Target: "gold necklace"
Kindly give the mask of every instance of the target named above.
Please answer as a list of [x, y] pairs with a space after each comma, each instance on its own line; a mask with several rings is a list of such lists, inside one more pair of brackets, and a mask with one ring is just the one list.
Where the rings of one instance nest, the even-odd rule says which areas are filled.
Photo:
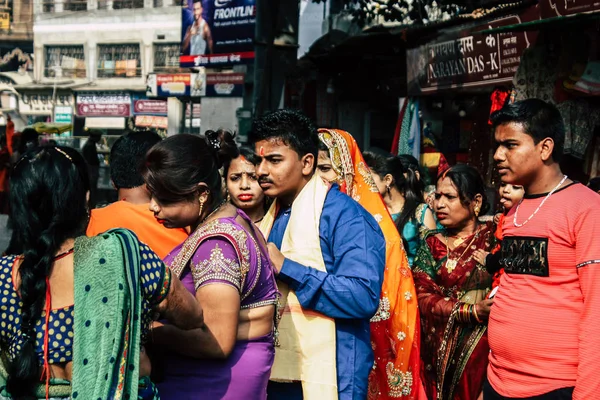
[[445, 242], [447, 250], [447, 258], [445, 266], [449, 274], [453, 272], [456, 268], [459, 262], [473, 243], [478, 236], [479, 235], [480, 227], [478, 227], [476, 232], [474, 233], [473, 237], [461, 255], [456, 259], [450, 259], [450, 250], [448, 244], [448, 237], [449, 236], [445, 235]]
[[199, 226], [201, 225], [205, 222], [221, 208], [226, 202], [227, 204], [227, 200], [223, 200], [213, 211], [204, 218], [202, 220], [199, 225]]

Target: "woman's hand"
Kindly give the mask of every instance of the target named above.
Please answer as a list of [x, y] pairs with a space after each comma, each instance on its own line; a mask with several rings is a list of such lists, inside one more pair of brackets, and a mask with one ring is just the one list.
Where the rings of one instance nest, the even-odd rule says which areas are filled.
[[476, 249], [473, 254], [473, 258], [480, 264], [485, 267], [486, 265], [486, 259], [489, 252], [485, 251], [481, 249]]
[[477, 315], [481, 321], [486, 321], [488, 320], [492, 305], [493, 305], [494, 301], [493, 299], [485, 299], [475, 304]]

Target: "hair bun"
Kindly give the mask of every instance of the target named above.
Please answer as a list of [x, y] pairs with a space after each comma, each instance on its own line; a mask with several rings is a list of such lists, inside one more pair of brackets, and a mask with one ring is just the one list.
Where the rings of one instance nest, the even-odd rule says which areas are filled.
[[239, 150], [234, 138], [236, 134], [224, 129], [220, 129], [216, 131], [211, 130], [205, 131], [205, 139], [216, 161], [219, 168], [239, 156]]

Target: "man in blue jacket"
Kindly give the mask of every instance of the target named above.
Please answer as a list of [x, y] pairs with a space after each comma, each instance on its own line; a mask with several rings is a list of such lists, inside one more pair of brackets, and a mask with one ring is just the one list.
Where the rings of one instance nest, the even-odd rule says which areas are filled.
[[[383, 278], [386, 251], [384, 237], [374, 218], [354, 200], [339, 191], [338, 185], [328, 186], [315, 174], [319, 138], [316, 127], [302, 114], [288, 110], [278, 110], [255, 120], [249, 137], [262, 161], [256, 168], [259, 182], [266, 195], [277, 199], [260, 227], [268, 238], [269, 253], [281, 287], [284, 305], [280, 325], [281, 347], [276, 347], [276, 356], [268, 391], [269, 399], [318, 399], [363, 400], [367, 397], [368, 375], [374, 361], [370, 341], [369, 320], [377, 310]], [[328, 368], [326, 352], [332, 351], [332, 365]], [[304, 252], [305, 248], [318, 249], [318, 256]], [[329, 385], [327, 374], [333, 373], [333, 386]], [[327, 327], [328, 320], [331, 325], [331, 333]], [[311, 325], [320, 321], [325, 325]]]

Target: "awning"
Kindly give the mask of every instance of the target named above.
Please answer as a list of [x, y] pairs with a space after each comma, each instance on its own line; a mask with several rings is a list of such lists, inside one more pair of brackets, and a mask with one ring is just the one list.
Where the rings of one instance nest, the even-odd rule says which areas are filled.
[[72, 130], [72, 125], [64, 123], [47, 123], [39, 122], [27, 127], [35, 129], [38, 133], [43, 134], [58, 134], [70, 131]]
[[565, 16], [560, 16], [516, 24], [501, 27], [482, 31], [482, 33], [487, 34], [524, 31], [534, 31], [546, 29], [559, 25], [563, 25], [600, 20], [600, 12], [596, 11], [588, 13], [583, 13]]

